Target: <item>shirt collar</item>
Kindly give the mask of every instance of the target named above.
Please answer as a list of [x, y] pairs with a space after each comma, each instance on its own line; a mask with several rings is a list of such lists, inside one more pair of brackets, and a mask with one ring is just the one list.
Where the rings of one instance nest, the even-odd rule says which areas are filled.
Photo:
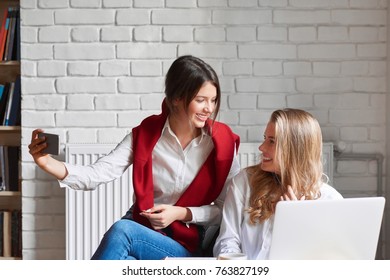
[[[166, 136], [170, 135], [171, 137], [178, 138], [172, 130], [170, 126], [168, 118], [167, 119], [163, 127], [162, 134], [162, 135], [166, 135]], [[208, 130], [205, 125], [204, 127], [201, 128], [201, 134], [200, 136], [196, 138], [196, 145], [198, 145], [202, 143], [203, 139], [207, 136], [209, 136], [208, 131]]]

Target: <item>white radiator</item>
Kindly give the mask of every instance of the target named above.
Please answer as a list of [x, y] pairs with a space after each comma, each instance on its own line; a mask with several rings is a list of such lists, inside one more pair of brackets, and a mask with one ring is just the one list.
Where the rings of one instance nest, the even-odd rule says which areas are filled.
[[[99, 186], [95, 191], [77, 191], [66, 188], [66, 258], [70, 260], [87, 260], [91, 258], [104, 234], [112, 224], [123, 216], [132, 204], [133, 191], [132, 190], [131, 167], [123, 176], [113, 182]], [[100, 157], [110, 152], [115, 146], [115, 144], [68, 144], [66, 150], [66, 161], [73, 164], [87, 165], [94, 162]], [[259, 159], [258, 143], [241, 143], [239, 151], [239, 160], [242, 168], [257, 163]], [[332, 182], [333, 176], [333, 147], [332, 143], [324, 143], [323, 151], [324, 165], [324, 170]]]
[[[92, 255], [98, 246], [103, 235], [112, 224], [123, 216], [132, 204], [132, 178], [131, 167], [122, 175], [122, 177], [110, 183], [103, 185], [92, 191], [77, 191], [66, 188], [66, 257], [71, 260], [90, 259]], [[66, 161], [70, 163], [85, 165], [95, 162], [98, 158], [110, 152], [115, 146], [115, 144], [73, 144], [67, 146], [66, 155]]]

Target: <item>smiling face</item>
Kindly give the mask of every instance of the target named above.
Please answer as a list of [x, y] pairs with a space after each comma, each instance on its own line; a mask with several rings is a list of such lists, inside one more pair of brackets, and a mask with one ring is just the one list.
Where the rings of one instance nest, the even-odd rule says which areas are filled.
[[216, 87], [209, 82], [206, 82], [200, 89], [196, 96], [189, 104], [186, 114], [186, 118], [188, 118], [193, 127], [199, 128], [204, 127], [207, 120], [213, 113], [216, 107], [217, 97], [217, 92]]
[[271, 122], [269, 122], [265, 130], [264, 135], [264, 139], [263, 143], [259, 146], [259, 149], [262, 153], [262, 160], [260, 165], [261, 169], [267, 172], [272, 172], [278, 174], [280, 174], [280, 166], [278, 161], [276, 157], [276, 146], [275, 127], [275, 123]]

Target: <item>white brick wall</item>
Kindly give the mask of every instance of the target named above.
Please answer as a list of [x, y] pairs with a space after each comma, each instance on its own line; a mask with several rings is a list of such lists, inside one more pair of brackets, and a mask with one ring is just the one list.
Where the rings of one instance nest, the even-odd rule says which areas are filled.
[[[312, 112], [321, 123], [325, 141], [343, 142], [347, 153], [390, 153], [386, 148], [389, 137], [389, 111], [387, 58], [388, 9], [387, 0], [193, 0], [189, 1], [137, 0], [21, 0], [22, 38], [22, 65], [23, 109], [22, 118], [23, 170], [23, 253], [25, 259], [65, 259], [65, 194], [53, 179], [36, 168], [27, 150], [32, 130], [38, 127], [60, 134], [62, 147], [67, 143], [117, 142], [146, 116], [158, 112], [163, 95], [164, 75], [172, 62], [178, 55], [191, 54], [201, 57], [211, 64], [220, 76], [223, 93], [220, 120], [226, 122], [241, 136], [242, 142], [257, 142], [261, 140], [264, 127], [272, 110], [283, 107], [299, 107]], [[340, 160], [335, 163], [334, 186], [347, 196], [375, 195], [378, 169], [374, 161], [360, 160], [349, 161]]]

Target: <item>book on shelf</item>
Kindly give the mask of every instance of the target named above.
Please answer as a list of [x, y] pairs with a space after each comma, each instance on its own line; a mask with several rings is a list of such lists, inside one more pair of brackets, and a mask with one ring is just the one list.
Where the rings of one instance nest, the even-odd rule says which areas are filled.
[[21, 79], [19, 74], [15, 81], [10, 83], [5, 83], [3, 91], [0, 101], [0, 125], [7, 126], [16, 126], [20, 125], [21, 121]]
[[9, 24], [8, 9], [5, 9], [3, 13], [3, 16], [0, 29], [0, 60], [3, 60], [4, 52], [5, 50], [6, 40], [8, 33]]
[[15, 192], [19, 191], [19, 178], [20, 169], [19, 165], [20, 153], [20, 148], [17, 146], [0, 146], [0, 166], [1, 180], [0, 191], [13, 191]]
[[0, 233], [2, 233], [0, 242], [1, 246], [0, 252], [1, 252], [0, 256], [5, 257], [17, 257], [17, 258], [21, 257], [22, 248], [21, 223], [21, 210], [0, 210]]
[[20, 61], [21, 54], [21, 50], [20, 45], [21, 47], [20, 34], [20, 8], [18, 11], [16, 23], [16, 32], [15, 37], [16, 35], [15, 41], [16, 47], [14, 48], [15, 50], [15, 57], [13, 57], [13, 60]]
[[22, 257], [21, 251], [22, 253], [22, 239], [21, 222], [22, 218], [21, 211], [19, 210], [13, 210], [11, 213], [11, 256], [20, 258], [21, 257]]
[[5, 51], [3, 60], [7, 61], [14, 60], [16, 51], [15, 53], [16, 47], [15, 49], [16, 43], [15, 45], [16, 35], [16, 23], [19, 19], [19, 8], [17, 7], [10, 7], [9, 10], [10, 19], [8, 32], [6, 46], [6, 51]]
[[4, 112], [3, 122], [0, 124], [4, 126], [7, 125], [8, 122], [10, 117], [11, 112], [11, 108], [13, 99], [15, 84], [16, 83], [12, 82], [11, 81], [8, 93], [8, 98], [6, 103], [5, 114]]
[[0, 211], [0, 256], [1, 256], [5, 255], [3, 253], [3, 244], [4, 244], [3, 240], [4, 236], [3, 231], [3, 215], [4, 217], [3, 211]]
[[8, 97], [9, 108], [7, 108], [6, 116], [5, 116], [3, 125], [8, 126], [15, 126], [20, 125], [21, 107], [21, 78], [19, 74], [16, 80], [17, 81], [11, 83], [10, 93]]
[[[8, 61], [17, 59], [17, 45], [20, 41], [20, 38], [17, 37], [20, 36], [20, 14], [19, 7], [10, 7], [3, 12], [3, 18], [1, 30], [0, 45], [0, 60]], [[4, 28], [2, 27], [4, 23]]]
[[6, 61], [7, 59], [8, 52], [11, 42], [11, 40], [10, 42], [12, 32], [11, 30], [14, 19], [14, 15], [13, 8], [11, 7], [9, 8], [8, 9], [8, 20], [9, 18], [8, 24], [7, 31], [8, 29], [7, 35], [5, 41], [5, 48], [2, 60]]
[[4, 119], [6, 108], [7, 103], [8, 101], [9, 83], [5, 83], [7, 84], [2, 85], [2, 93], [0, 96], [0, 125], [2, 125]]
[[[3, 96], [4, 88], [5, 90], [5, 85], [0, 84], [0, 103], [1, 101]], [[1, 119], [1, 109], [0, 111], [0, 121]]]
[[0, 146], [0, 191], [6, 191], [5, 182], [5, 165], [3, 153], [4, 153], [2, 146]]
[[3, 256], [6, 257], [11, 257], [11, 234], [12, 236], [11, 227], [11, 212], [9, 211], [3, 211]]

